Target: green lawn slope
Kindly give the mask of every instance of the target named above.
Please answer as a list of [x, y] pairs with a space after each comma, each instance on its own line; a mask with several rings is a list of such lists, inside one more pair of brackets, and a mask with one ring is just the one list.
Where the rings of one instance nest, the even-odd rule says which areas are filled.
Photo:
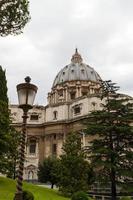
[[[58, 191], [37, 186], [32, 184], [24, 183], [24, 190], [27, 190], [33, 193], [34, 194], [35, 200], [69, 200], [69, 198], [61, 197], [63, 196], [59, 195]], [[10, 179], [4, 178], [5, 177], [0, 177], [0, 200], [13, 200], [14, 195], [16, 188], [16, 182]]]

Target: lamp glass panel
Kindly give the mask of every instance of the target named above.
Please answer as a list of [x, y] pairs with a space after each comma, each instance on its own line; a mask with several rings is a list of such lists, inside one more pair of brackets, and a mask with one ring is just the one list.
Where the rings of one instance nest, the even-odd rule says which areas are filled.
[[36, 93], [35, 90], [30, 89], [29, 91], [28, 89], [28, 100], [27, 104], [32, 106], [33, 105]]
[[19, 105], [23, 105], [26, 104], [26, 89], [21, 89], [19, 90], [18, 91], [18, 97]]

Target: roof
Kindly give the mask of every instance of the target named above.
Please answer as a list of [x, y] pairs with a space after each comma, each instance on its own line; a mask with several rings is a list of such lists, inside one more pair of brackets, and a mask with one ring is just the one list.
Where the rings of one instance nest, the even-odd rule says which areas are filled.
[[81, 61], [83, 61], [81, 55], [79, 54], [77, 49], [76, 48], [75, 54], [72, 56], [71, 63], [63, 68], [64, 69], [61, 69], [55, 78], [54, 82], [53, 83], [53, 87], [54, 87], [59, 84], [64, 82], [77, 80], [90, 81], [99, 82], [99, 79], [101, 79], [99, 75], [93, 68], [86, 64]]

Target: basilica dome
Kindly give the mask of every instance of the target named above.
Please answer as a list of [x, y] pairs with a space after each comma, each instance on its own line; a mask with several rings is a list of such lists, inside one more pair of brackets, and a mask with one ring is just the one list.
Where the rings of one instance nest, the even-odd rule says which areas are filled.
[[70, 64], [65, 66], [57, 75], [53, 83], [53, 87], [62, 83], [70, 81], [86, 81], [99, 82], [100, 78], [101, 79], [99, 75], [93, 68], [88, 65], [83, 63], [82, 60], [83, 62], [81, 55], [79, 54], [77, 48], [75, 52], [75, 53], [72, 57], [71, 62]]

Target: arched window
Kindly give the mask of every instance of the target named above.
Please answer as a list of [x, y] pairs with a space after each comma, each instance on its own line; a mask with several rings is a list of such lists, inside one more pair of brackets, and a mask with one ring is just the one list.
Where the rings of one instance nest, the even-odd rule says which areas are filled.
[[56, 120], [57, 120], [57, 117], [58, 113], [59, 112], [55, 111], [53, 113], [53, 119]]
[[58, 92], [59, 97], [63, 97], [63, 90], [61, 90], [59, 91]]
[[29, 154], [35, 154], [36, 152], [36, 140], [35, 139], [31, 139], [29, 145]]
[[25, 170], [27, 171], [26, 176], [26, 180], [31, 181], [37, 180], [37, 167], [31, 164], [32, 165], [28, 165]]
[[56, 140], [56, 134], [53, 134], [53, 139]]
[[52, 156], [56, 156], [57, 154], [57, 144], [52, 144]]
[[28, 174], [28, 180], [33, 180], [34, 179], [34, 175], [33, 171], [29, 171]]
[[92, 104], [92, 108], [95, 112], [97, 105], [97, 103], [95, 102], [90, 103]]

